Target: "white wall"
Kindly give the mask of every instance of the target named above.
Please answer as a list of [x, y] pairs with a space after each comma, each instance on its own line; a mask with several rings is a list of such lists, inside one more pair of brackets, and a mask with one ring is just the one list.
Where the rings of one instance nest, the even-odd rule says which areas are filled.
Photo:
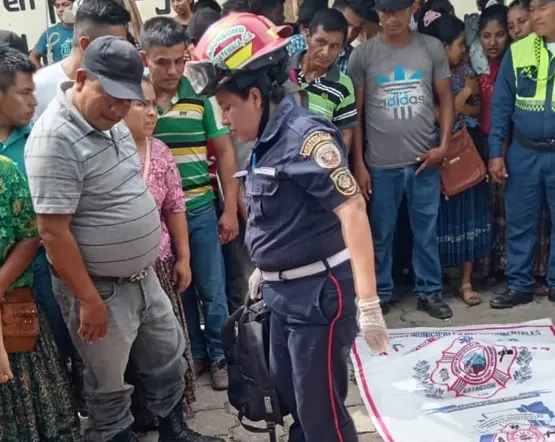
[[473, 12], [477, 12], [476, 4], [476, 0], [451, 0], [451, 2], [454, 6], [458, 17], [463, 18], [465, 14], [471, 13]]
[[[30, 48], [34, 46], [40, 35], [47, 27], [52, 25], [47, 5], [47, 0], [4, 0], [0, 2], [0, 29], [9, 29], [19, 34], [25, 34]], [[169, 12], [170, 4], [170, 0], [136, 0], [139, 9], [144, 20], [157, 15], [157, 11]], [[476, 4], [475, 0], [451, 0], [455, 7], [457, 15], [462, 18], [465, 14], [476, 11]], [[218, 0], [222, 3], [225, 0]]]

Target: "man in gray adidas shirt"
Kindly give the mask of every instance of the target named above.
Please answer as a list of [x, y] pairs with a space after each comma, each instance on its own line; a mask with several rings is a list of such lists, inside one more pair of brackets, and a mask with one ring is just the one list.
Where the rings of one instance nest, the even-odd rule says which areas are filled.
[[183, 417], [184, 374], [186, 370], [184, 337], [167, 296], [161, 287], [152, 267], [159, 253], [160, 233], [160, 216], [154, 200], [141, 177], [139, 158], [128, 128], [121, 121], [127, 113], [132, 100], [144, 101], [142, 90], [143, 63], [134, 45], [116, 37], [100, 37], [92, 42], [85, 52], [83, 66], [77, 73], [75, 82], [64, 82], [57, 92], [57, 96], [35, 125], [26, 148], [26, 166], [40, 233], [52, 265], [53, 289], [75, 346], [85, 364], [85, 391], [92, 424], [91, 440], [120, 442], [137, 441], [130, 430], [133, 420], [130, 410], [132, 387], [124, 382], [124, 372], [130, 359], [141, 375], [150, 409], [160, 420], [160, 442], [221, 442], [216, 438], [201, 436], [188, 428]]
[[[438, 319], [445, 319], [452, 316], [451, 308], [442, 299], [441, 266], [437, 241], [437, 223], [440, 200], [440, 183], [439, 168], [446, 154], [453, 125], [454, 111], [449, 65], [442, 43], [435, 38], [410, 31], [410, 23], [415, 0], [377, 0], [375, 5], [383, 29], [379, 34], [356, 48], [351, 56], [348, 71], [355, 87], [355, 98], [361, 124], [357, 128], [352, 152], [355, 176], [364, 195], [370, 200], [371, 212], [370, 216], [375, 251], [377, 287], [384, 311], [389, 308], [393, 293], [392, 263], [393, 239], [401, 201], [406, 197], [414, 240], [413, 261], [417, 307]], [[438, 99], [441, 138], [438, 147], [435, 132], [434, 94]], [[363, 123], [366, 130], [366, 139], [364, 144], [361, 129]]]

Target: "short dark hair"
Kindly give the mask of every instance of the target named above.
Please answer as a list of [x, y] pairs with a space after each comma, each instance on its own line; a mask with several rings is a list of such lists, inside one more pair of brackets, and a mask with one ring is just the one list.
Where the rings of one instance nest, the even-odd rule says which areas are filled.
[[153, 47], [162, 47], [169, 48], [186, 42], [187, 38], [186, 34], [182, 26], [173, 19], [168, 17], [154, 17], [145, 22], [141, 30], [140, 43], [142, 49], [147, 50]]
[[332, 8], [343, 12], [348, 9], [352, 10], [356, 15], [362, 18], [366, 18], [367, 14], [367, 7], [368, 9], [367, 3], [363, 0], [335, 0]]
[[4, 92], [15, 84], [17, 74], [19, 73], [32, 75], [35, 73], [36, 69], [35, 65], [31, 62], [27, 55], [16, 49], [8, 47], [0, 48], [0, 91]]
[[264, 16], [278, 7], [281, 7], [285, 2], [285, 0], [227, 0], [222, 7], [222, 15], [227, 15], [231, 13], [249, 12], [255, 14]]
[[326, 32], [341, 32], [343, 35], [343, 43], [347, 40], [349, 24], [343, 14], [339, 10], [327, 8], [317, 12], [310, 23], [309, 32], [312, 36], [317, 31], [320, 26]]
[[222, 9], [220, 5], [214, 0], [198, 0], [193, 6], [192, 11], [193, 13], [201, 9], [208, 8], [212, 9], [213, 10], [218, 13], [222, 13]]
[[130, 13], [125, 7], [121, 0], [86, 0], [78, 8], [75, 19], [74, 32], [74, 41], [77, 43], [80, 37], [87, 37], [92, 40], [104, 35], [106, 33], [100, 32], [98, 28], [103, 28], [113, 26], [122, 26], [127, 27], [131, 19]]
[[227, 0], [222, 7], [222, 16], [229, 15], [227, 14], [233, 13], [252, 12], [249, 4], [248, 0]]
[[314, 3], [307, 0], [304, 0], [299, 8], [298, 15], [298, 23], [306, 27], [308, 27], [317, 12], [324, 9], [327, 9], [325, 5], [323, 7], [320, 3], [316, 4], [312, 4]]

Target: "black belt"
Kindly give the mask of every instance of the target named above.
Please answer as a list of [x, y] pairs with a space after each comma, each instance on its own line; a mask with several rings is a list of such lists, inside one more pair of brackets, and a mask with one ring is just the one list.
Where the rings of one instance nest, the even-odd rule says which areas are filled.
[[520, 143], [524, 148], [538, 152], [555, 152], [555, 138], [550, 139], [536, 140], [532, 140], [524, 136], [519, 130], [515, 128], [514, 131], [514, 139]]
[[[128, 283], [133, 283], [141, 281], [147, 276], [148, 269], [144, 269], [132, 275], [123, 277], [102, 276], [94, 275], [89, 275], [92, 281], [112, 281], [115, 285], [120, 285]], [[59, 274], [56, 271], [52, 265], [50, 265], [51, 272], [56, 278], [61, 279]]]

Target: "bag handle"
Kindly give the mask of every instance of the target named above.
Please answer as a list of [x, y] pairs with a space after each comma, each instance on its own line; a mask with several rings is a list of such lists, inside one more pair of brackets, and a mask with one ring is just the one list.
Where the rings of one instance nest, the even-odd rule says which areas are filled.
[[272, 422], [267, 422], [267, 428], [263, 428], [255, 427], [251, 425], [244, 423], [243, 420], [244, 416], [242, 412], [238, 412], [238, 418], [239, 422], [244, 429], [250, 432], [257, 434], [269, 434], [270, 438], [270, 442], [277, 442], [276, 429], [276, 424]]
[[151, 138], [147, 138], [146, 140], [146, 144], [145, 149], [146, 147], [145, 157], [144, 168], [142, 177], [144, 182], [147, 183], [148, 179], [151, 161]]

